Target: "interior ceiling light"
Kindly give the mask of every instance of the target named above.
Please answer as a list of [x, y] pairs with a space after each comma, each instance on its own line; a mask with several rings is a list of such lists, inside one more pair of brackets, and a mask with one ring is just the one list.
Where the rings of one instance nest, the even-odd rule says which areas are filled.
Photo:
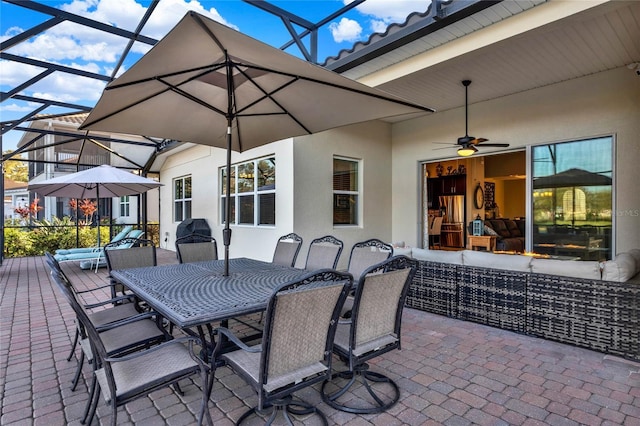
[[478, 151], [473, 145], [467, 145], [469, 146], [462, 147], [457, 150], [458, 155], [463, 157], [467, 157], [472, 155]]

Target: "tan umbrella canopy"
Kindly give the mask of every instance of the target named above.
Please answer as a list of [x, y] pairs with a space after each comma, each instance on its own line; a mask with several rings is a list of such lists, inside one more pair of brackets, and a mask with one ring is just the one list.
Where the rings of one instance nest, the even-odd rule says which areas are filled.
[[[313, 133], [350, 124], [395, 116], [429, 112], [433, 110], [356, 82], [333, 72], [299, 59], [194, 12], [189, 12], [170, 32], [122, 76], [111, 82], [81, 128], [168, 138], [189, 142], [227, 148], [227, 171], [231, 164], [231, 150], [239, 152], [285, 138]], [[228, 203], [224, 235], [225, 255], [227, 260], [231, 234], [229, 227], [230, 203]], [[226, 173], [228, 189], [230, 173]]]

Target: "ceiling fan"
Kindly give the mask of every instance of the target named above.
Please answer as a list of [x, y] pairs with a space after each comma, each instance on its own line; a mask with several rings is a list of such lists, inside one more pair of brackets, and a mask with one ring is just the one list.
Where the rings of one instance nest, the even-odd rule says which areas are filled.
[[475, 147], [482, 143], [486, 147], [508, 147], [510, 144], [502, 143], [497, 143], [487, 144], [483, 142], [488, 142], [488, 139], [484, 138], [476, 138], [473, 136], [469, 136], [468, 129], [468, 87], [471, 83], [471, 80], [463, 80], [462, 83], [465, 87], [465, 136], [458, 138], [456, 146], [459, 146], [457, 153], [461, 156], [466, 157], [472, 155], [479, 150]]

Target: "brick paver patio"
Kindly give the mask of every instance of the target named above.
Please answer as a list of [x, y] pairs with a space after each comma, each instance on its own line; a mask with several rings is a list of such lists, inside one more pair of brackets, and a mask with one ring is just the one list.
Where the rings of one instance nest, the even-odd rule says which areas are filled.
[[[640, 364], [591, 351], [405, 308], [403, 320], [403, 349], [386, 355], [376, 361], [371, 369], [385, 372], [396, 380], [402, 391], [400, 403], [386, 413], [362, 416], [335, 411], [322, 403], [316, 387], [300, 393], [303, 398], [320, 406], [332, 423], [342, 425], [471, 425], [640, 425]], [[82, 381], [74, 393], [69, 388], [76, 366], [75, 360], [67, 361], [74, 324], [71, 310], [50, 281], [47, 268], [42, 257], [8, 259], [0, 266], [1, 316], [0, 341], [0, 389], [2, 401], [0, 425], [79, 425], [87, 396], [86, 386]], [[157, 425], [188, 425], [196, 423], [200, 392], [194, 383], [185, 381], [181, 385], [185, 395], [181, 397], [168, 388], [119, 408], [118, 424]], [[209, 408], [216, 425], [231, 425], [256, 399], [254, 392], [225, 366], [216, 372], [216, 381]], [[90, 287], [106, 283], [106, 271], [97, 272], [80, 271], [76, 263], [67, 263], [63, 268], [78, 287]], [[94, 424], [108, 424], [111, 415], [108, 407], [101, 403]], [[159, 263], [175, 262], [175, 253], [159, 249]], [[85, 381], [90, 377], [90, 366], [84, 366]]]

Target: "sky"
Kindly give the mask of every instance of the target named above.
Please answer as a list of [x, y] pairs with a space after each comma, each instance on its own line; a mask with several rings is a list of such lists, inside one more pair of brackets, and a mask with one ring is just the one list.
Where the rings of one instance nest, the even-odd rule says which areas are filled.
[[[6, 53], [47, 61], [108, 76], [112, 74], [127, 43], [126, 39], [68, 22], [63, 22], [6, 50]], [[161, 0], [141, 34], [160, 40], [190, 9], [198, 12], [252, 37], [279, 48], [292, 39], [282, 21], [269, 13], [239, 0]], [[395, 22], [403, 22], [410, 13], [416, 11], [425, 12], [431, 0], [368, 0], [321, 28], [318, 34], [318, 59], [321, 64], [325, 58], [336, 55], [343, 49], [350, 49], [357, 41], [366, 41], [372, 33], [385, 31], [388, 25]], [[149, 5], [149, 0], [38, 0], [37, 2], [128, 30], [133, 31]], [[56, 72], [20, 92], [24, 95], [90, 106], [97, 102], [106, 83], [65, 73]], [[47, 20], [50, 16], [2, 1], [0, 5], [0, 41], [4, 41]], [[273, 4], [312, 22], [317, 22], [339, 9], [353, 0], [269, 0]], [[9, 91], [42, 72], [41, 68], [0, 59], [0, 87], [2, 91]], [[23, 117], [41, 104], [29, 105], [21, 100], [9, 99], [0, 104], [0, 121], [8, 121]], [[117, 75], [125, 71], [139, 59], [152, 46], [136, 42], [122, 67], [118, 68]], [[14, 149], [23, 132], [12, 131], [2, 136], [2, 150]], [[70, 111], [52, 107], [40, 112], [55, 114]], [[287, 52], [301, 57], [297, 48], [289, 48]]]

